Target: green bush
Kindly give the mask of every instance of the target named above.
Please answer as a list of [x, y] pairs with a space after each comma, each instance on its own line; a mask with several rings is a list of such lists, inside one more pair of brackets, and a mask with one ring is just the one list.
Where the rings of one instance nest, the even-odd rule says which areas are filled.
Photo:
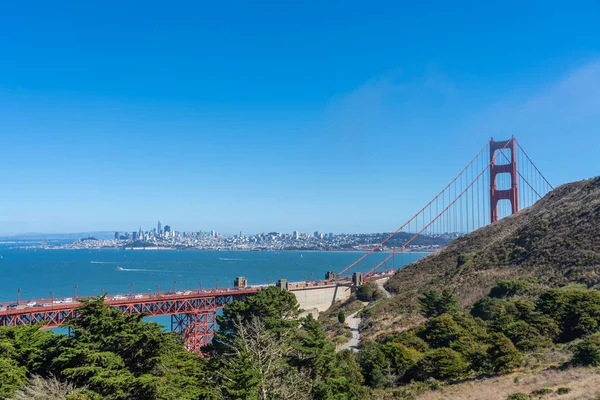
[[523, 358], [521, 353], [516, 348], [509, 338], [502, 334], [496, 333], [490, 335], [490, 346], [487, 351], [489, 357], [493, 372], [502, 373], [507, 373], [517, 368], [522, 364]]
[[414, 366], [410, 375], [416, 379], [423, 381], [432, 378], [445, 381], [458, 379], [466, 374], [468, 370], [468, 364], [460, 353], [448, 348], [439, 348], [427, 352]]
[[575, 365], [588, 366], [600, 366], [600, 333], [596, 333], [585, 338], [573, 346], [573, 362]]
[[386, 363], [397, 375], [403, 375], [411, 368], [415, 365], [417, 361], [421, 358], [422, 354], [416, 350], [400, 344], [391, 342], [385, 344], [380, 347], [381, 352], [385, 355]]
[[368, 283], [362, 285], [357, 288], [356, 295], [357, 299], [364, 302], [369, 302], [378, 300], [383, 297], [383, 293], [379, 289], [375, 283]]
[[515, 393], [510, 395], [505, 399], [508, 400], [530, 400], [530, 396], [524, 393]]
[[496, 286], [492, 288], [489, 294], [489, 297], [496, 298], [505, 298], [521, 294], [525, 292], [529, 285], [528, 283], [523, 280], [503, 280], [498, 282]]
[[514, 344], [519, 350], [530, 351], [543, 347], [549, 347], [553, 344], [552, 339], [540, 333], [536, 327], [522, 320], [520, 320], [509, 324], [501, 330]]
[[559, 387], [556, 392], [559, 395], [568, 394], [571, 390], [571, 388], [567, 387]]
[[480, 318], [486, 321], [492, 320], [497, 318], [505, 312], [504, 306], [505, 302], [499, 299], [495, 299], [488, 297], [484, 297], [475, 303], [472, 307], [470, 312], [473, 317]]
[[536, 397], [540, 397], [548, 395], [553, 393], [553, 390], [549, 388], [540, 388], [542, 389], [535, 390], [531, 392], [531, 395]]
[[459, 308], [457, 299], [454, 297], [448, 289], [444, 289], [441, 293], [431, 290], [424, 292], [422, 296], [418, 299], [421, 311], [421, 313], [427, 317], [435, 317], [447, 313], [452, 313], [458, 311]]
[[18, 365], [17, 361], [7, 358], [2, 357], [0, 360], [0, 398], [4, 398], [13, 393], [14, 390], [19, 388], [27, 383], [26, 368]]
[[561, 331], [560, 340], [567, 342], [597, 331], [600, 327], [600, 292], [593, 290], [565, 289], [548, 290], [541, 296], [538, 305], [539, 310], [553, 318], [560, 328]]
[[333, 343], [334, 342], [337, 345], [343, 344], [348, 342], [348, 338], [346, 336], [342, 335], [337, 335], [331, 339]]
[[421, 338], [417, 336], [415, 331], [413, 330], [411, 331], [406, 331], [399, 334], [394, 335], [389, 338], [390, 342], [401, 344], [407, 347], [413, 348], [420, 352], [426, 352], [429, 348], [428, 344]]
[[551, 346], [560, 333], [560, 329], [558, 325], [551, 317], [536, 310], [536, 305], [532, 302], [528, 300], [516, 300], [510, 301], [498, 299], [494, 299], [487, 297], [475, 303], [471, 310], [471, 315], [482, 319], [486, 321], [490, 331], [503, 333], [512, 340], [515, 345], [519, 350], [530, 351], [543, 347]]
[[341, 310], [340, 310], [337, 316], [339, 322], [343, 324], [345, 323], [345, 313]]
[[478, 374], [484, 373], [486, 374], [492, 372], [488, 352], [487, 354], [488, 345], [482, 342], [478, 341], [474, 337], [464, 335], [460, 337], [459, 340], [452, 342], [451, 348], [461, 354], [469, 364], [471, 369]]
[[383, 388], [388, 386], [388, 382], [383, 373], [383, 370], [386, 364], [386, 358], [377, 343], [372, 341], [364, 341], [361, 345], [361, 350], [358, 354], [358, 362], [361, 368], [366, 384], [374, 388]]
[[466, 334], [463, 328], [449, 315], [441, 315], [441, 316], [430, 319], [419, 332], [419, 336], [423, 339], [433, 348], [450, 347], [451, 343], [458, 340], [462, 336]]

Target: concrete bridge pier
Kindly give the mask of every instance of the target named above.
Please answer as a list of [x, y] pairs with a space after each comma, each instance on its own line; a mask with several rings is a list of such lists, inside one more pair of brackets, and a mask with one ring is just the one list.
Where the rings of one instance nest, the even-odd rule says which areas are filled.
[[342, 284], [333, 282], [329, 284], [325, 284], [321, 283], [312, 285], [307, 283], [291, 283], [284, 279], [280, 279], [277, 283], [277, 286], [285, 290], [288, 290], [295, 295], [301, 309], [304, 310], [302, 317], [312, 313], [314, 317], [318, 317], [319, 312], [324, 312], [333, 304], [338, 301], [342, 302], [348, 299], [351, 294], [351, 286], [348, 284]]

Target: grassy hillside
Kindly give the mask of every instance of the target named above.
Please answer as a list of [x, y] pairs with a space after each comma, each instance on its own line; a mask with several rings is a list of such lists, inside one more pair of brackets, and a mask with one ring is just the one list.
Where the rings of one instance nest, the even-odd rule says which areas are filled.
[[403, 329], [421, 321], [416, 312], [416, 299], [424, 290], [449, 288], [464, 308], [488, 294], [490, 289], [500, 280], [534, 277], [539, 283], [550, 287], [563, 286], [572, 282], [584, 284], [588, 287], [598, 286], [600, 279], [600, 177], [592, 179], [563, 185], [551, 192], [533, 206], [513, 215], [458, 239], [446, 247], [404, 268], [389, 280], [386, 286], [389, 291], [395, 294], [394, 298], [380, 303], [377, 312], [363, 322], [363, 330], [366, 336], [377, 337]]
[[513, 374], [486, 379], [466, 382], [448, 386], [436, 391], [429, 391], [416, 398], [420, 400], [441, 400], [445, 399], [462, 400], [472, 399], [505, 400], [510, 394], [519, 393], [531, 394], [533, 398], [559, 398], [563, 400], [596, 400], [600, 395], [600, 370], [596, 368], [570, 368], [565, 370], [555, 369], [526, 374]]

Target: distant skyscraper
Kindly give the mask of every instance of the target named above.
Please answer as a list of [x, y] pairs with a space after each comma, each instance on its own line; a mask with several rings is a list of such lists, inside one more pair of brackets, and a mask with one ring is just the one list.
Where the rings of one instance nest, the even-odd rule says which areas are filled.
[[158, 221], [158, 227], [157, 232], [160, 237], [162, 234], [162, 225], [160, 221]]
[[298, 231], [294, 231], [293, 234], [294, 238], [297, 239], [299, 238], [299, 233]]
[[164, 233], [169, 232], [171, 232], [171, 227], [169, 225], [165, 225], [164, 228]]
[[134, 231], [133, 233], [132, 231], [132, 240], [135, 241], [138, 239], [138, 233]]
[[115, 232], [114, 237], [115, 240], [118, 240], [119, 238], [119, 232], [117, 232], [119, 231]]
[[319, 232], [317, 231], [315, 231], [314, 234], [315, 237], [319, 237]]

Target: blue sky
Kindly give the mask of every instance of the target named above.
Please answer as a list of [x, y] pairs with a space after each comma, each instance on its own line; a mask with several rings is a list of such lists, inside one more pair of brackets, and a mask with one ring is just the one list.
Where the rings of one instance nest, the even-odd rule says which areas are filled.
[[506, 138], [514, 134], [554, 185], [599, 174], [600, 120], [600, 10], [599, 2], [501, 2], [380, 2], [336, 1], [170, 2], [95, 1], [34, 2], [4, 2], [0, 7], [0, 147], [3, 167], [0, 173], [0, 233], [129, 230], [153, 227], [158, 219], [180, 230], [217, 230], [222, 232], [301, 231], [353, 232], [394, 230], [444, 186], [491, 137]]

